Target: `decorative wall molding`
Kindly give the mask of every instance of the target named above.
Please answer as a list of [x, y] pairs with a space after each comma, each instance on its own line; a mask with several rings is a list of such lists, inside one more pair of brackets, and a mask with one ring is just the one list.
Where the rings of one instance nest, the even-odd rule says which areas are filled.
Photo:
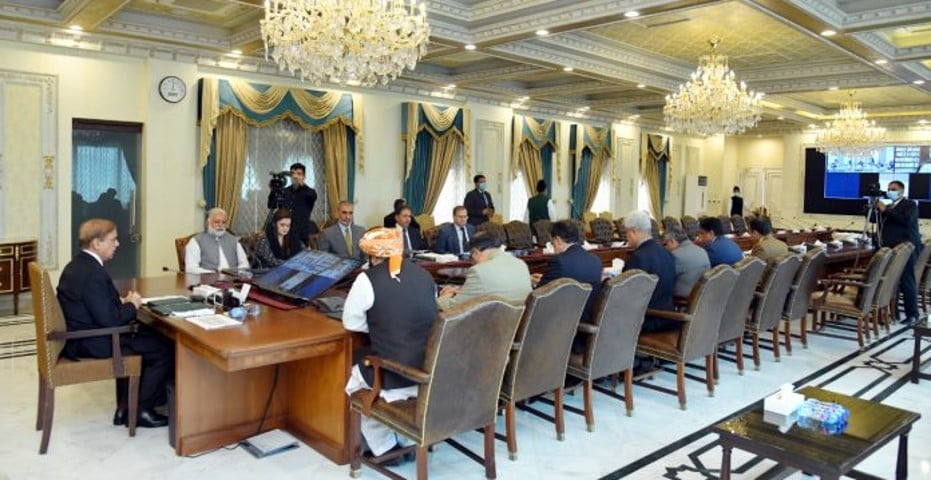
[[[490, 120], [476, 119], [475, 124], [475, 140], [476, 144], [474, 151], [471, 176], [481, 173], [491, 178], [497, 178], [496, 192], [503, 201], [503, 172], [511, 171], [505, 156], [506, 135], [504, 123]], [[502, 205], [497, 210], [506, 211]]]

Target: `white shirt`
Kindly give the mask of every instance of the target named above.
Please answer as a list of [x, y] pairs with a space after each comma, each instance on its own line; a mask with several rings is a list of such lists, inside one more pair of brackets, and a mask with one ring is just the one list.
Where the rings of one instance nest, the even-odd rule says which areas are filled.
[[[219, 267], [217, 271], [208, 270], [200, 267], [201, 257], [201, 252], [199, 244], [193, 236], [187, 244], [185, 248], [185, 273], [192, 273], [196, 274], [207, 273], [216, 273], [222, 269], [230, 267], [228, 260], [226, 258], [222, 248], [219, 248]], [[241, 244], [237, 240], [237, 255], [239, 260], [237, 269], [249, 269], [250, 267], [247, 256]]]
[[361, 272], [356, 278], [345, 300], [342, 318], [342, 322], [345, 329], [351, 331], [368, 333], [367, 316], [367, 311], [374, 305], [374, 291], [370, 280], [365, 272]]

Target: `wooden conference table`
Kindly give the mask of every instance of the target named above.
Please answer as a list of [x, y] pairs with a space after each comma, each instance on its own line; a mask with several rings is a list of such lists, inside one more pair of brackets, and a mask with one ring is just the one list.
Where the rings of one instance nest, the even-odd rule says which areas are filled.
[[[242, 326], [207, 331], [180, 318], [160, 316], [144, 308], [139, 311], [139, 319], [150, 324], [174, 341], [176, 351], [174, 443], [177, 455], [190, 455], [233, 443], [258, 433], [260, 425], [262, 431], [278, 428], [286, 430], [334, 462], [340, 464], [348, 463], [348, 402], [344, 389], [351, 366], [351, 336], [340, 323], [312, 309], [280, 310], [263, 305], [260, 316], [247, 318]], [[217, 275], [178, 275], [174, 277], [156, 277], [119, 282], [118, 288], [135, 290], [145, 297], [189, 293], [185, 286], [216, 281]], [[274, 391], [266, 419], [262, 419], [268, 397]]]

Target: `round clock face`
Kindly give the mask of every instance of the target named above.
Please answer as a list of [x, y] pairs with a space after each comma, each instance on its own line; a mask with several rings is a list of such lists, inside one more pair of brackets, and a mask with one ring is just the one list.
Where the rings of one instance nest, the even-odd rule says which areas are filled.
[[165, 76], [159, 83], [158, 90], [161, 97], [166, 101], [172, 103], [177, 103], [186, 97], [186, 85], [183, 80], [175, 76]]

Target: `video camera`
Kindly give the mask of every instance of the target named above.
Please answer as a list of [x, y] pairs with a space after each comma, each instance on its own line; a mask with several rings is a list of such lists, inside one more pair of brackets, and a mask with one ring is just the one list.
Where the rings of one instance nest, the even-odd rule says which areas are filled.
[[290, 207], [287, 196], [284, 191], [285, 187], [287, 184], [287, 179], [290, 174], [290, 171], [281, 171], [279, 172], [269, 172], [272, 178], [269, 182], [269, 187], [270, 191], [268, 197], [267, 208], [274, 210], [283, 207]]
[[880, 189], [879, 185], [877, 183], [869, 184], [865, 192], [865, 196], [870, 197], [871, 200], [875, 200], [881, 197], [886, 197], [886, 192]]

